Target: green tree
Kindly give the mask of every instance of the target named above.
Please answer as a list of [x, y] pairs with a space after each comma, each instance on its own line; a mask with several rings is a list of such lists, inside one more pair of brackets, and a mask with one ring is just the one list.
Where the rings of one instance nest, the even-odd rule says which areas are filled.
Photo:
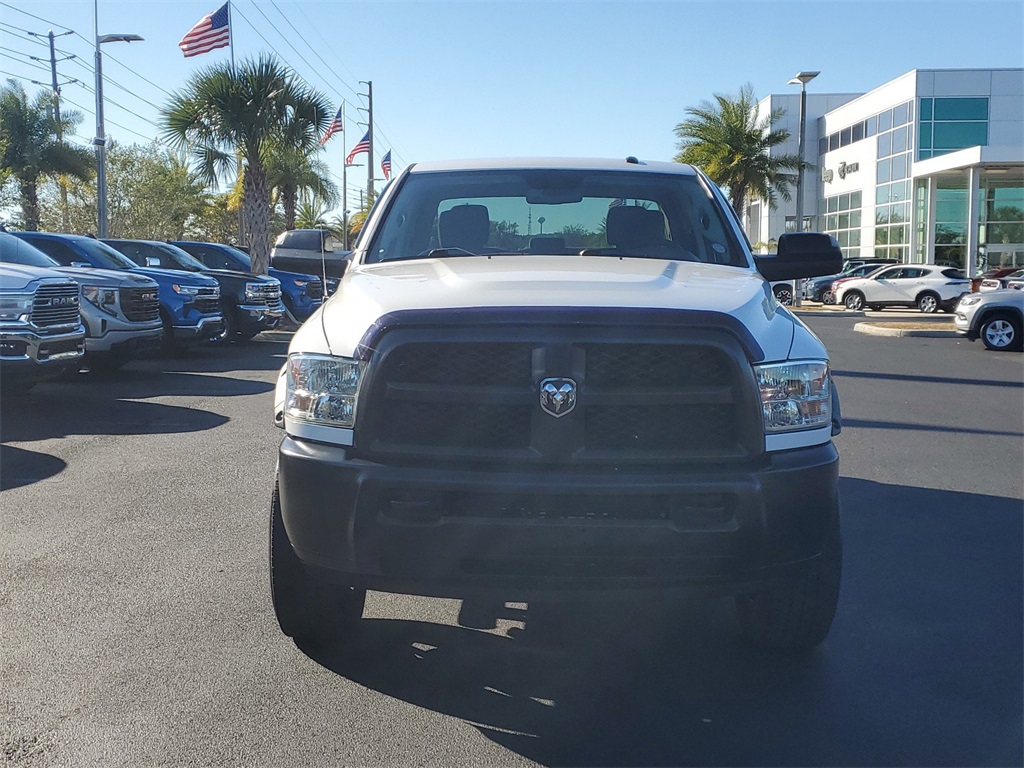
[[[109, 222], [111, 236], [152, 239], [181, 239], [204, 212], [210, 199], [205, 182], [189, 166], [184, 156], [155, 143], [145, 146], [111, 143], [107, 152]], [[59, 181], [50, 181], [43, 187], [40, 203], [40, 217], [44, 229], [85, 233], [94, 232], [96, 228], [96, 192], [95, 185], [74, 181], [68, 187], [67, 224], [59, 199]]]
[[290, 147], [302, 153], [312, 154], [332, 112], [326, 97], [300, 80], [293, 72], [272, 56], [263, 54], [256, 60], [245, 60], [234, 69], [227, 63], [211, 65], [192, 76], [183, 90], [175, 92], [162, 111], [165, 137], [177, 147], [191, 149], [201, 177], [210, 184], [236, 173], [236, 157], [243, 163], [243, 213], [249, 236], [254, 272], [265, 273], [269, 265], [271, 204], [268, 163], [275, 148]]
[[329, 208], [335, 205], [339, 196], [337, 186], [331, 181], [328, 165], [318, 156], [320, 147], [310, 153], [294, 147], [284, 146], [274, 146], [271, 151], [266, 164], [268, 183], [270, 187], [276, 194], [283, 208], [285, 229], [294, 229], [296, 225], [296, 215], [300, 197], [304, 193], [310, 193], [316, 201], [321, 201]]
[[39, 186], [43, 178], [62, 174], [84, 180], [90, 178], [93, 168], [93, 155], [87, 150], [66, 143], [59, 137], [73, 131], [82, 118], [79, 112], [63, 112], [59, 124], [53, 115], [51, 96], [47, 91], [41, 91], [30, 101], [23, 87], [10, 79], [0, 90], [0, 145], [3, 149], [0, 159], [0, 169], [16, 180], [19, 192], [23, 229], [36, 231], [39, 227]]
[[792, 174], [802, 165], [796, 155], [787, 154], [770, 156], [769, 150], [786, 142], [790, 135], [788, 131], [775, 127], [786, 112], [778, 108], [764, 117], [758, 116], [757, 103], [751, 84], [741, 87], [737, 98], [716, 93], [714, 102], [702, 101], [698, 106], [686, 109], [689, 118], [674, 128], [679, 141], [675, 161], [699, 166], [717, 184], [727, 189], [731, 204], [737, 215], [742, 216], [747, 200], [753, 197], [765, 200], [772, 208], [776, 207], [778, 198], [790, 200], [789, 186]]

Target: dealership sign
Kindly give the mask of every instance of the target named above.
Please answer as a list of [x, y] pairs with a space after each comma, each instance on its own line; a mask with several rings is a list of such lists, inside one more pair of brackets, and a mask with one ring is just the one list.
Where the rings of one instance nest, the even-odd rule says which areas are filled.
[[[841, 179], [845, 179], [847, 175], [859, 171], [859, 163], [852, 163], [840, 162], [838, 169], [838, 174]], [[826, 183], [832, 183], [834, 176], [833, 170], [823, 168], [821, 172], [821, 180]]]

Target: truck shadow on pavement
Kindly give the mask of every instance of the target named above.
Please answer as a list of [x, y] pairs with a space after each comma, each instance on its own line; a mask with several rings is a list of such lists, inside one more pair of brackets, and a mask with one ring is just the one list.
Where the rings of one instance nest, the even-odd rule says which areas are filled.
[[1022, 535], [1022, 500], [843, 478], [845, 577], [838, 615], [828, 641], [808, 657], [794, 657], [744, 647], [736, 638], [732, 602], [721, 600], [667, 600], [641, 596], [631, 604], [530, 604], [524, 612], [502, 607], [498, 618], [525, 623], [501, 634], [419, 621], [364, 619], [356, 635], [342, 645], [302, 649], [319, 664], [359, 684], [416, 705], [462, 719], [505, 748], [544, 765], [1020, 765], [1022, 760]]
[[66, 462], [52, 455], [0, 444], [0, 492], [31, 484], [57, 475], [67, 467]]

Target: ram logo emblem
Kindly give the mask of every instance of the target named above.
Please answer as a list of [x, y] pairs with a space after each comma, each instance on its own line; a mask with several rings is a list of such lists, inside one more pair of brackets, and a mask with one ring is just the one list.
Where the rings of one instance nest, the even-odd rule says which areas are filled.
[[575, 408], [577, 396], [577, 383], [571, 379], [565, 378], [550, 378], [540, 381], [540, 404], [543, 411], [557, 418], [567, 415]]

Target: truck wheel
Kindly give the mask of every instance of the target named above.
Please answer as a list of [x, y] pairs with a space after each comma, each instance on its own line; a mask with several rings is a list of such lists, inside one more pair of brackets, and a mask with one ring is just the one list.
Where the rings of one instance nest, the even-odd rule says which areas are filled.
[[788, 285], [781, 285], [773, 287], [773, 291], [775, 296], [779, 304], [785, 306], [791, 306], [793, 303], [793, 295], [792, 288]]
[[986, 317], [979, 329], [979, 336], [987, 349], [997, 351], [1020, 348], [1022, 341], [1022, 330], [1020, 321], [1007, 314], [996, 314]]
[[224, 325], [222, 331], [208, 340], [212, 344], [224, 344], [238, 340], [238, 324], [233, 311], [230, 307], [222, 307], [222, 313], [224, 320]]
[[806, 567], [803, 573], [794, 581], [755, 594], [738, 597], [736, 601], [741, 636], [753, 645], [791, 651], [807, 651], [821, 643], [827, 635], [833, 621], [839, 594], [842, 558], [841, 541], [837, 526], [827, 542], [819, 559]]
[[315, 579], [308, 574], [293, 549], [284, 526], [281, 512], [279, 490], [275, 483], [271, 510], [269, 552], [271, 597], [281, 632], [297, 641], [340, 641], [352, 634], [361, 618], [365, 600], [365, 590], [325, 582]]

